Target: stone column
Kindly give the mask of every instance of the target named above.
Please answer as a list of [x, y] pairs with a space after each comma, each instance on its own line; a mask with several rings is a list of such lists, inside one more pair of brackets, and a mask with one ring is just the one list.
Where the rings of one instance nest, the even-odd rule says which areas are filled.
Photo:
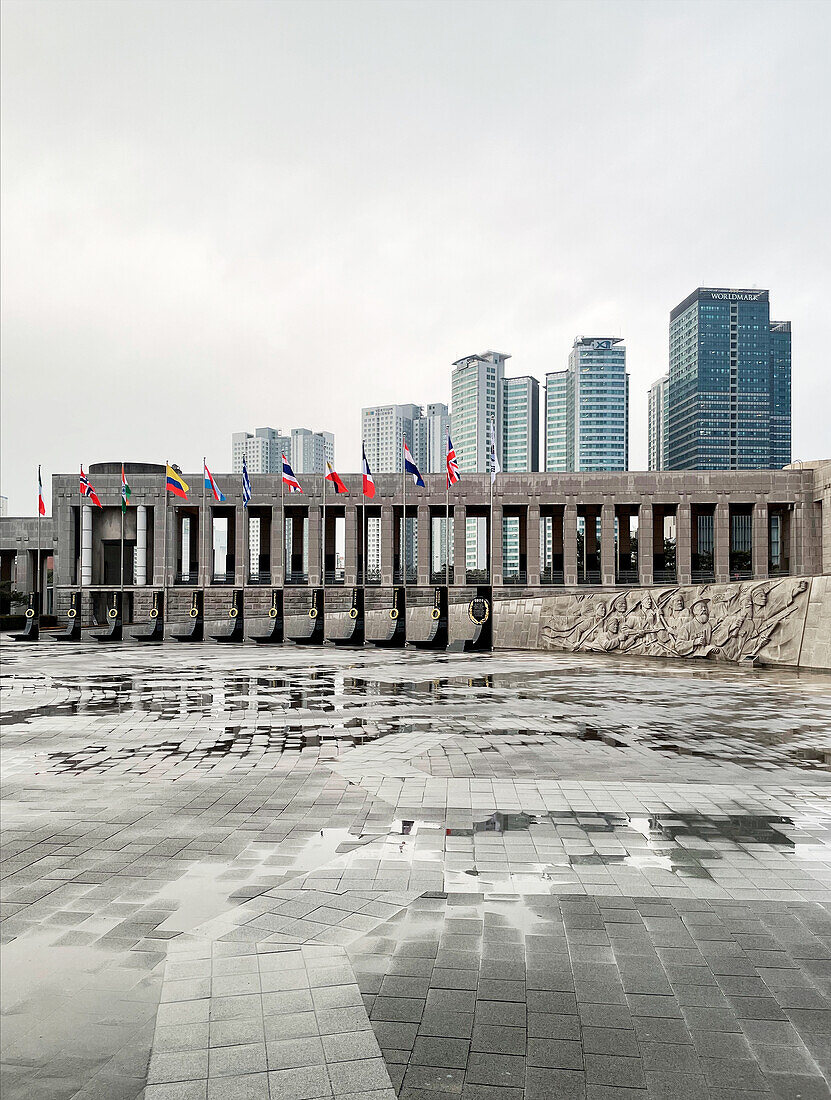
[[800, 576], [806, 574], [809, 561], [809, 555], [807, 551], [807, 540], [809, 532], [806, 528], [808, 519], [810, 515], [810, 503], [806, 506], [805, 502], [799, 498], [794, 504], [790, 519], [790, 571], [793, 576]]
[[466, 508], [464, 504], [456, 503], [453, 512], [454, 522], [453, 520], [454, 535], [452, 551], [452, 562], [454, 569], [454, 585], [464, 585], [466, 581]]
[[692, 521], [691, 507], [688, 499], [682, 498], [676, 509], [676, 567], [677, 581], [679, 585], [691, 585]]
[[714, 570], [716, 583], [725, 583], [729, 581], [729, 561], [731, 530], [729, 507], [727, 500], [721, 495], [715, 507], [714, 520]]
[[653, 510], [651, 501], [640, 503], [638, 511], [638, 569], [639, 585], [644, 586], [651, 586], [653, 582], [653, 570], [654, 566], [653, 553], [654, 534], [653, 525]]
[[563, 544], [564, 582], [566, 586], [577, 586], [577, 507], [575, 503], [567, 503], [564, 508], [563, 527]]
[[235, 575], [234, 580], [235, 586], [240, 587], [244, 585], [247, 571], [244, 558], [248, 551], [248, 538], [246, 537], [245, 526], [248, 520], [247, 509], [240, 503], [235, 506], [234, 516], [235, 520], [234, 545]]
[[359, 527], [359, 508], [357, 504], [348, 502], [345, 506], [344, 517], [344, 579], [346, 585], [355, 585], [358, 580], [358, 549]]
[[614, 525], [615, 517], [614, 503], [603, 503], [601, 509], [601, 583], [605, 586], [614, 586], [616, 582]]
[[310, 505], [308, 517], [308, 565], [309, 585], [314, 586], [319, 586], [324, 582], [321, 573], [321, 553], [322, 525], [321, 508], [316, 505]]
[[92, 585], [92, 566], [93, 562], [92, 551], [92, 509], [91, 505], [83, 504], [81, 511], [81, 585], [86, 586]]
[[769, 549], [769, 523], [767, 501], [758, 496], [754, 506], [752, 518], [752, 574], [754, 579], [766, 579], [768, 575]]
[[529, 503], [525, 530], [526, 540], [527, 580], [528, 586], [537, 586], [540, 582], [540, 545], [541, 539], [540, 516], [540, 508], [538, 503]]
[[428, 585], [430, 581], [431, 549], [431, 521], [429, 505], [419, 504], [417, 508], [416, 523], [417, 555], [417, 576], [419, 585]]
[[493, 524], [492, 536], [489, 542], [489, 553], [492, 546], [493, 561], [488, 562], [490, 578], [490, 583], [495, 586], [501, 586], [503, 582], [503, 506], [495, 501], [493, 507], [489, 522]]
[[147, 582], [147, 509], [145, 505], [138, 505], [136, 509], [136, 561], [134, 582], [136, 586], [145, 586]]
[[275, 504], [272, 508], [270, 557], [272, 586], [277, 587], [283, 586], [285, 579], [285, 525], [283, 508]]
[[394, 565], [395, 524], [395, 510], [393, 505], [384, 504], [381, 510], [381, 552], [380, 556], [381, 562], [381, 584], [386, 585], [393, 585]]

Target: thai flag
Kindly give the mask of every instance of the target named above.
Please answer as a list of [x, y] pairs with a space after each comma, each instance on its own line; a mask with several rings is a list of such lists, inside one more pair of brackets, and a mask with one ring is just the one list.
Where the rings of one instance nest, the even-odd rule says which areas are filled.
[[207, 490], [210, 490], [214, 500], [218, 502], [224, 502], [226, 498], [219, 488], [212, 475], [207, 467], [206, 463], [203, 463], [204, 467], [204, 485]]
[[103, 507], [94, 489], [91, 485], [81, 466], [80, 471], [80, 495], [90, 499], [95, 506]]
[[425, 484], [421, 475], [413, 459], [406, 440], [404, 442], [404, 461], [405, 473], [412, 474], [414, 484], [423, 487]]
[[38, 471], [38, 513], [41, 517], [46, 515], [46, 508], [42, 493], [41, 467], [39, 464]]
[[450, 435], [448, 433], [447, 442], [447, 456], [446, 460], [447, 484], [448, 488], [460, 480], [459, 468], [456, 453], [453, 447]]
[[247, 507], [251, 499], [252, 494], [250, 481], [247, 469], [247, 465], [245, 457], [243, 455], [242, 485], [243, 503], [244, 507]]
[[371, 499], [375, 497], [375, 486], [373, 477], [371, 472], [369, 466], [365, 451], [365, 445], [362, 445], [362, 460], [363, 482], [363, 495]]
[[284, 454], [282, 456], [282, 482], [289, 487], [289, 492], [303, 492], [302, 488]]

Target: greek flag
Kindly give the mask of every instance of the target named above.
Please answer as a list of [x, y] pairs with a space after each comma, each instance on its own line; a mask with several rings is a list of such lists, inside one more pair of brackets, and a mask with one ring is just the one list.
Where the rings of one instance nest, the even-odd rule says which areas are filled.
[[251, 485], [247, 469], [247, 465], [245, 457], [243, 455], [242, 487], [244, 507], [247, 507], [251, 499], [252, 494], [251, 489]]

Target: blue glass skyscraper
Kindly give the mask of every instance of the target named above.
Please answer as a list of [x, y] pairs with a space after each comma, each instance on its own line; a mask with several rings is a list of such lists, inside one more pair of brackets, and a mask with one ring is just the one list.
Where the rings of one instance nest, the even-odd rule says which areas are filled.
[[791, 335], [789, 322], [770, 323], [769, 291], [698, 288], [670, 312], [670, 355], [665, 442], [666, 468], [705, 470], [779, 468], [791, 461]]

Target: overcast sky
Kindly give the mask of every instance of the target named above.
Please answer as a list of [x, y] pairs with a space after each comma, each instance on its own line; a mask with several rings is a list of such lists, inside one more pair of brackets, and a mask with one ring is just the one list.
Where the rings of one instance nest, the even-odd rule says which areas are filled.
[[4, 0], [3, 11], [3, 436], [1, 492], [10, 497], [10, 515], [35, 513], [37, 462], [47, 475], [101, 460], [174, 460], [188, 472], [199, 468], [203, 453], [217, 473], [230, 469], [230, 433], [263, 425], [335, 431], [337, 465], [345, 472], [360, 468], [360, 407], [374, 403], [449, 401], [451, 361], [490, 348], [509, 353], [508, 373], [537, 375], [564, 367], [575, 334], [624, 335], [631, 375], [630, 466], [646, 467], [646, 390], [667, 369], [668, 311], [698, 285], [770, 288], [772, 319], [793, 321], [793, 457], [831, 457], [829, 147], [831, 3], [819, 2], [403, 2], [62, 2]]

